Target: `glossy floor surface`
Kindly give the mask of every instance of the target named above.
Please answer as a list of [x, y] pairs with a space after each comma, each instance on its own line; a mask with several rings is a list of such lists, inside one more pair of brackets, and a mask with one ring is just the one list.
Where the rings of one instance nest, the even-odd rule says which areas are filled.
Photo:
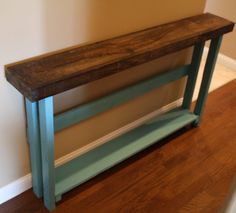
[[[152, 213], [200, 212], [205, 213], [210, 212], [214, 213], [219, 211], [224, 204], [228, 194], [231, 183], [236, 173], [236, 80], [235, 80], [212, 92], [209, 96], [202, 122], [200, 127], [187, 130], [185, 129], [120, 164], [70, 192], [63, 196], [63, 200], [58, 204], [57, 209], [53, 212], [86, 213], [95, 212], [99, 213], [110, 212], [143, 212]], [[0, 212], [5, 213], [14, 212], [21, 213], [47, 212], [43, 205], [43, 202], [34, 196], [32, 190], [30, 190], [0, 206]]]

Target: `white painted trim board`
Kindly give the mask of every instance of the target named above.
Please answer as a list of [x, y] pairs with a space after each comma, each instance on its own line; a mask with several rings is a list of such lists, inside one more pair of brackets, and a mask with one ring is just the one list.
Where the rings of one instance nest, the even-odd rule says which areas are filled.
[[[225, 55], [221, 53], [220, 52], [217, 59], [217, 63], [222, 65], [225, 66], [225, 67], [230, 69], [236, 71], [236, 60]], [[210, 48], [206, 47], [205, 46], [203, 54], [203, 58], [206, 59], [207, 57], [207, 56], [209, 49]]]
[[31, 188], [32, 186], [32, 179], [31, 174], [27, 174], [26, 176], [22, 177], [19, 179], [10, 183], [7, 185], [0, 188], [0, 204], [1, 204], [17, 196], [27, 190]]

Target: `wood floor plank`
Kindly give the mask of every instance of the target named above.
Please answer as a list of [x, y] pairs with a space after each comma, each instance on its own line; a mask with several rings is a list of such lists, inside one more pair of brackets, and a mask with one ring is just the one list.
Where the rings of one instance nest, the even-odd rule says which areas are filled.
[[[165, 213], [214, 213], [219, 211], [223, 205], [233, 179], [236, 174], [236, 157], [235, 153], [236, 149], [236, 81], [232, 81], [226, 85], [210, 94], [206, 107], [202, 122], [200, 127], [188, 130], [184, 129], [160, 143], [153, 146], [93, 179], [64, 195], [62, 201], [58, 204], [57, 208], [54, 212], [67, 212], [71, 213], [76, 212], [86, 213], [95, 212], [102, 213], [119, 212], [141, 212], [154, 213], [158, 212]], [[32, 190], [28, 191], [6, 203], [0, 206], [0, 212], [3, 213], [15, 212], [20, 213], [25, 213], [47, 212], [43, 205], [43, 202], [34, 196]]]

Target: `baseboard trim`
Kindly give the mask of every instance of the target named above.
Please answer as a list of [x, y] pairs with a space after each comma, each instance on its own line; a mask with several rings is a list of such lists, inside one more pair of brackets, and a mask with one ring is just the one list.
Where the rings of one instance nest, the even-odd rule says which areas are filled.
[[[182, 102], [182, 98], [180, 99], [175, 101], [165, 106], [146, 115], [110, 133], [96, 140], [88, 145], [60, 158], [59, 159], [55, 161], [55, 166], [57, 167], [64, 164], [73, 159], [97, 147], [133, 129], [147, 122], [157, 116], [163, 113], [165, 113], [175, 108], [180, 106]], [[32, 187], [32, 178], [31, 174], [27, 174], [27, 175], [17, 180], [12, 182], [7, 185], [0, 188], [0, 204], [1, 204], [17, 196]]]
[[1, 204], [17, 196], [27, 190], [31, 188], [32, 186], [32, 179], [31, 174], [27, 174], [26, 176], [22, 177], [19, 179], [10, 183], [7, 185], [0, 188], [0, 204]]
[[97, 147], [108, 142], [113, 139], [118, 137], [121, 135], [138, 127], [159, 115], [169, 111], [179, 106], [182, 102], [182, 98], [169, 104], [144, 116], [110, 133], [94, 141], [87, 145], [82, 148], [78, 149], [71, 153], [70, 153], [55, 161], [55, 166], [57, 167], [64, 164], [73, 159]]
[[[217, 63], [218, 63], [232, 70], [236, 71], [236, 60], [225, 55], [221, 53], [220, 52], [218, 56]], [[209, 49], [210, 48], [206, 47], [204, 49], [203, 58], [206, 59], [207, 57], [207, 56]]]

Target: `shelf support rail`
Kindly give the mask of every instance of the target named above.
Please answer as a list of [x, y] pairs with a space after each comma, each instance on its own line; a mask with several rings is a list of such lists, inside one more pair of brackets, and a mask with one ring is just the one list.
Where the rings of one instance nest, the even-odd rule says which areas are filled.
[[[33, 103], [26, 99], [26, 104], [28, 128], [28, 137], [30, 146], [31, 164], [33, 179], [33, 186], [35, 194], [39, 197], [43, 196], [45, 205], [49, 210], [53, 210], [55, 207], [55, 202], [62, 196], [59, 194], [55, 195], [55, 177], [54, 154], [54, 133], [82, 121], [116, 106], [141, 95], [151, 90], [186, 76], [188, 76], [187, 85], [185, 91], [182, 108], [188, 110], [190, 107], [195, 86], [204, 46], [204, 42], [196, 43], [193, 53], [191, 65], [186, 65], [177, 69], [169, 71], [146, 80], [96, 100], [64, 113], [58, 115], [54, 115], [53, 110], [53, 96], [41, 100]], [[198, 124], [200, 120], [203, 110], [215, 65], [217, 56], [222, 38], [221, 36], [212, 40], [206, 64], [199, 94], [194, 112], [196, 117], [193, 117], [189, 120]]]

